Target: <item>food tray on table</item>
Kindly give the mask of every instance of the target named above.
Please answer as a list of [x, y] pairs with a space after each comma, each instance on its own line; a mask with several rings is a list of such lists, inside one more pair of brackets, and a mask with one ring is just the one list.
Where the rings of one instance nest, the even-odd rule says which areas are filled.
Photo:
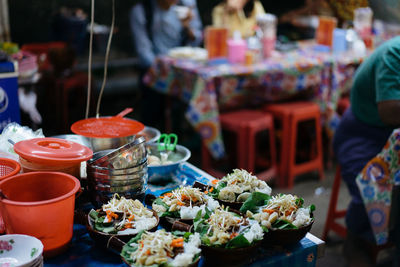
[[[316, 259], [322, 257], [324, 253], [325, 242], [321, 240], [309, 233], [298, 244], [288, 247], [257, 248], [259, 249], [253, 258], [251, 258], [246, 266], [274, 266], [278, 264], [280, 266], [315, 266]], [[111, 266], [128, 266], [122, 262], [120, 256], [111, 252], [106, 252], [98, 247], [94, 246], [94, 242], [90, 237], [84, 225], [74, 224], [74, 235], [69, 250], [64, 253], [54, 258], [46, 259], [44, 266]], [[146, 192], [158, 196], [163, 193], [178, 187], [180, 185], [191, 185], [196, 181], [206, 184], [210, 184], [215, 178], [189, 163], [185, 162], [180, 165], [177, 172], [171, 179], [169, 183], [153, 186], [151, 184]], [[199, 267], [204, 267], [203, 261], [200, 261]]]

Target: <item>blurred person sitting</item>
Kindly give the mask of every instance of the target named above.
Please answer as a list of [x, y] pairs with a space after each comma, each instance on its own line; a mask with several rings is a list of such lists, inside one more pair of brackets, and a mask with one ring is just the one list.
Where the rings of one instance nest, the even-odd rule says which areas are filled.
[[254, 35], [255, 26], [257, 25], [256, 19], [257, 15], [265, 13], [264, 9], [261, 3], [257, 0], [227, 0], [213, 8], [212, 14], [212, 18], [213, 26], [218, 27], [225, 27], [229, 29], [230, 35], [235, 31], [239, 31], [242, 37], [246, 38]]
[[314, 38], [315, 30], [318, 25], [318, 18], [315, 22], [315, 16], [321, 15], [332, 16], [333, 12], [327, 1], [323, 0], [305, 0], [301, 1], [279, 1], [278, 3], [269, 5], [270, 4], [265, 5], [266, 11], [273, 14], [278, 17], [278, 22], [277, 35], [286, 36], [287, 38], [292, 40], [309, 39]]
[[351, 105], [344, 114], [334, 136], [333, 144], [335, 155], [341, 167], [341, 173], [351, 195], [351, 201], [347, 209], [346, 217], [347, 237], [344, 247], [344, 254], [350, 266], [372, 266], [372, 260], [366, 248], [367, 242], [376, 244], [365, 207], [356, 182], [356, 178], [366, 164], [382, 150], [393, 129], [400, 126], [400, 82], [400, 75], [398, 71], [400, 67], [400, 37], [395, 37], [380, 46], [361, 64], [356, 73], [351, 91]]
[[275, 5], [268, 6], [268, 4], [265, 6], [267, 11], [278, 16], [278, 35], [284, 35], [291, 39], [297, 40], [298, 39], [307, 39], [314, 38], [315, 30], [318, 25], [318, 20], [312, 18], [316, 16], [333, 16], [337, 18], [339, 28], [346, 22], [352, 21], [355, 8], [368, 6], [368, 0], [305, 0], [303, 1], [280, 1]]
[[[141, 67], [147, 69], [154, 61], [156, 56], [167, 54], [171, 48], [187, 45], [192, 46], [197, 46], [201, 44], [202, 38], [202, 26], [197, 9], [195, 0], [145, 0], [132, 7], [130, 14], [130, 26], [134, 42], [136, 53], [140, 60]], [[179, 12], [178, 9], [183, 6], [187, 8], [187, 12]], [[186, 13], [181, 17], [181, 13]]]
[[[143, 0], [132, 7], [130, 14], [130, 26], [134, 43], [135, 50], [140, 62], [140, 66], [139, 85], [142, 91], [141, 111], [143, 123], [162, 129], [163, 125], [160, 122], [160, 114], [165, 111], [163, 97], [143, 84], [143, 77], [155, 60], [156, 56], [167, 54], [170, 49], [181, 46], [197, 46], [201, 44], [202, 40], [202, 26], [197, 9], [195, 0]], [[146, 110], [151, 106], [152, 110]]]

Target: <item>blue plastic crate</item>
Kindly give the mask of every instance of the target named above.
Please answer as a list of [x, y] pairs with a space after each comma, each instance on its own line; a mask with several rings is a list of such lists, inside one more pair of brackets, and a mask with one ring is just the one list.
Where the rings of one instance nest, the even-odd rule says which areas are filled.
[[12, 62], [0, 62], [0, 133], [6, 125], [12, 122], [20, 123], [20, 111], [18, 99], [18, 74], [16, 65]]

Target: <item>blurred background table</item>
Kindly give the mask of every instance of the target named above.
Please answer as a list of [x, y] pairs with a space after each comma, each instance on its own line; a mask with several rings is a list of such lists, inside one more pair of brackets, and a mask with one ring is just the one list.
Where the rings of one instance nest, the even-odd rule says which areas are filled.
[[204, 62], [185, 59], [178, 59], [167, 56], [159, 57], [144, 78], [144, 82], [155, 90], [159, 92], [177, 97], [187, 104], [186, 117], [190, 123], [201, 136], [214, 158], [221, 158], [226, 154], [222, 138], [219, 117], [219, 112], [246, 107], [255, 107], [274, 102], [289, 100], [300, 94], [304, 94], [319, 104], [323, 115], [323, 123], [331, 134], [339, 119], [336, 113], [336, 106], [341, 93], [349, 91], [355, 70], [365, 57], [348, 52], [335, 54], [334, 53], [317, 51], [314, 41], [299, 43], [298, 49], [284, 53], [276, 52], [269, 58], [261, 62], [250, 65], [226, 64], [211, 65]]

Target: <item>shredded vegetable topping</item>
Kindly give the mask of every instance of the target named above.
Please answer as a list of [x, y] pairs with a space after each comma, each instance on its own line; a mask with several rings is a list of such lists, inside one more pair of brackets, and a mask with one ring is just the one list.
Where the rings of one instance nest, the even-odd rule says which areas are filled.
[[267, 205], [261, 207], [259, 213], [255, 214], [253, 218], [261, 223], [261, 225], [266, 227], [271, 228], [278, 220], [287, 222], [294, 225], [296, 227], [300, 227], [309, 224], [311, 221], [310, 213], [310, 209], [302, 208], [303, 200], [294, 195], [288, 194], [281, 194], [271, 197]]
[[265, 181], [260, 180], [255, 176], [245, 170], [234, 169], [232, 173], [228, 174], [216, 183], [216, 188], [219, 188], [218, 198], [226, 201], [233, 202], [237, 201], [239, 202], [243, 202], [249, 197], [252, 192], [261, 192], [269, 195], [271, 193], [271, 189]]
[[208, 228], [204, 234], [208, 242], [212, 245], [224, 245], [228, 243], [233, 239], [240, 236], [245, 239], [246, 245], [248, 245], [254, 241], [252, 240], [260, 240], [263, 236], [263, 232], [260, 226], [256, 221], [248, 219], [236, 214], [222, 208], [217, 208], [210, 216], [208, 219], [204, 221]]
[[175, 212], [179, 212], [180, 218], [185, 219], [193, 219], [196, 215], [200, 209], [204, 213], [206, 208], [213, 211], [220, 204], [215, 200], [201, 191], [200, 189], [187, 186], [188, 187], [181, 187], [163, 195], [159, 198], [163, 201], [155, 201], [152, 206], [154, 210], [160, 213], [168, 212], [170, 213]]
[[[99, 223], [106, 224], [112, 224], [106, 230], [111, 233], [116, 231], [120, 234], [135, 234], [142, 230], [149, 230], [157, 225], [157, 220], [152, 211], [146, 208], [139, 200], [127, 199], [123, 196], [121, 197], [116, 193], [108, 203], [103, 205], [101, 211], [96, 214], [97, 218], [95, 225], [100, 228]], [[100, 217], [98, 216], [104, 214], [104, 220], [102, 216]], [[97, 229], [101, 231], [105, 229]]]
[[165, 263], [169, 263], [173, 266], [186, 266], [191, 264], [196, 254], [201, 252], [199, 248], [200, 243], [199, 234], [190, 235], [188, 242], [185, 242], [183, 237], [178, 237], [162, 229], [155, 232], [144, 232], [136, 244], [136, 242], [130, 244], [133, 248], [134, 251], [130, 254], [131, 259], [137, 266], [149, 266], [155, 264], [160, 265]]

